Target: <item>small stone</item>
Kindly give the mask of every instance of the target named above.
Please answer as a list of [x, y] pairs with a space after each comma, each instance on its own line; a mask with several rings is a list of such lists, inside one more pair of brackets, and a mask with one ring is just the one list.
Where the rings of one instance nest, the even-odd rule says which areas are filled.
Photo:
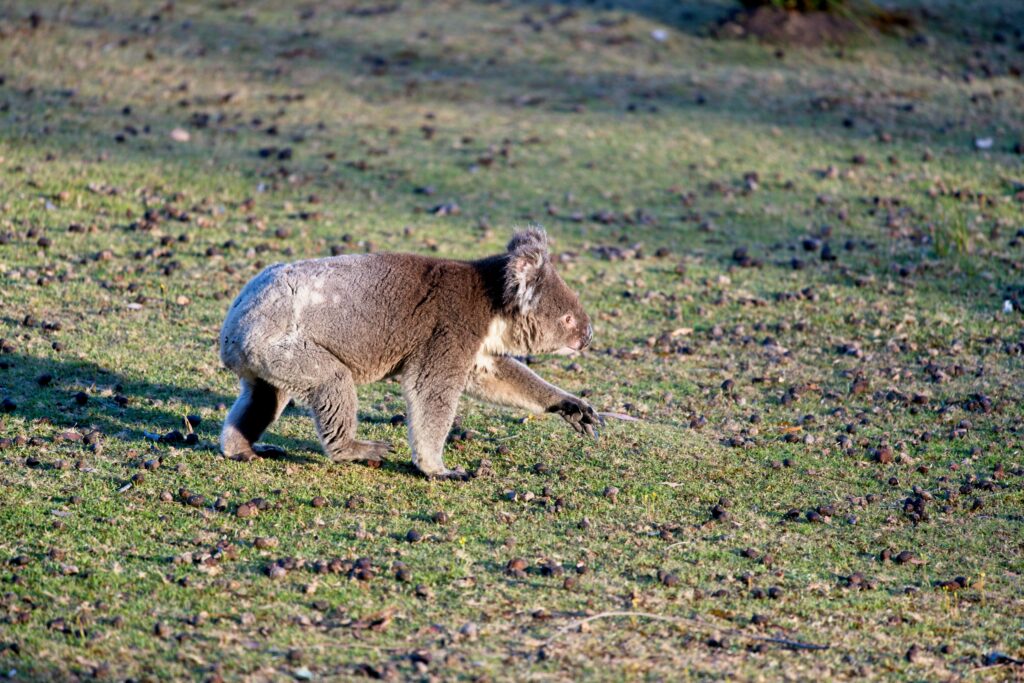
[[257, 506], [250, 502], [248, 503], [244, 503], [239, 506], [236, 511], [236, 516], [243, 519], [255, 516], [258, 512]]
[[405, 536], [405, 540], [410, 543], [416, 543], [422, 540], [422, 535], [418, 530], [410, 529]]
[[473, 622], [467, 622], [459, 628], [459, 634], [464, 640], [474, 641], [477, 639], [479, 632], [479, 627]]
[[893, 558], [896, 563], [901, 565], [906, 564], [923, 564], [923, 561], [918, 558], [914, 553], [908, 550], [904, 550], [899, 553]]
[[448, 513], [444, 511], [435, 511], [432, 516], [432, 520], [435, 524], [442, 525], [447, 525], [450, 521], [450, 517]]
[[564, 569], [561, 564], [554, 560], [548, 559], [541, 563], [539, 567], [542, 576], [562, 576], [564, 573]]
[[327, 507], [328, 503], [327, 499], [321, 496], [317, 496], [312, 499], [311, 504], [314, 508], [318, 508]]
[[515, 576], [520, 576], [525, 575], [525, 571], [528, 565], [525, 559], [521, 558], [516, 558], [509, 560], [506, 566], [506, 573]]
[[673, 587], [679, 584], [679, 577], [674, 573], [670, 572], [658, 571], [658, 578], [661, 584], [667, 587]]

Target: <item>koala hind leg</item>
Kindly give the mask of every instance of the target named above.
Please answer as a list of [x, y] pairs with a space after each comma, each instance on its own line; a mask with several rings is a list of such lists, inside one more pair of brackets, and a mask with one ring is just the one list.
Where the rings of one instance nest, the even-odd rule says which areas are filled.
[[355, 383], [347, 367], [335, 360], [332, 374], [329, 379], [307, 391], [306, 399], [312, 410], [319, 437], [326, 455], [334, 461], [379, 461], [393, 448], [388, 442], [355, 440], [357, 421], [357, 397]]
[[252, 460], [262, 449], [255, 443], [263, 433], [280, 415], [288, 403], [289, 398], [286, 392], [275, 387], [261, 379], [248, 379], [244, 378], [240, 380], [241, 392], [224, 423], [220, 440], [222, 453], [229, 458], [245, 461]]

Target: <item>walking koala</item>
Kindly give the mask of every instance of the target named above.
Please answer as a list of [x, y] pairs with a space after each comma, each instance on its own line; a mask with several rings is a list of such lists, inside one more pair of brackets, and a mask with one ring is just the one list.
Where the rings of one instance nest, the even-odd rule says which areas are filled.
[[399, 376], [408, 409], [409, 439], [414, 463], [427, 477], [464, 479], [465, 471], [447, 469], [441, 456], [462, 393], [505, 406], [560, 414], [577, 432], [596, 438], [600, 418], [587, 402], [547, 382], [509, 355], [585, 349], [592, 339], [592, 326], [575, 293], [564, 282], [552, 266], [546, 233], [538, 227], [515, 232], [504, 253], [468, 263], [407, 254], [346, 255], [269, 266], [248, 283], [231, 306], [219, 337], [222, 363], [240, 377], [241, 391], [225, 422], [221, 436], [222, 453], [240, 460], [251, 460], [261, 448], [254, 444], [294, 396], [310, 406], [324, 451], [334, 461], [379, 461], [392, 447], [386, 442], [356, 440], [357, 385]]

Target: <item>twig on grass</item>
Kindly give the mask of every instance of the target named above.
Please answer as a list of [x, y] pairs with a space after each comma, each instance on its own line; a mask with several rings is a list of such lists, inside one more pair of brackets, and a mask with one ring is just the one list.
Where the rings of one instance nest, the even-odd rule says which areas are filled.
[[678, 623], [684, 621], [693, 621], [693, 620], [641, 612], [625, 611], [612, 611], [610, 612], [604, 612], [589, 616], [575, 621], [565, 626], [550, 637], [543, 643], [543, 647], [550, 645], [553, 641], [572, 630], [580, 627], [587, 623], [600, 619], [616, 617], [638, 617], [673, 623]]
[[608, 418], [622, 421], [637, 422], [642, 422], [642, 419], [627, 414], [614, 412], [599, 412], [598, 415], [603, 418]]
[[711, 629], [734, 636], [756, 641], [780, 645], [786, 649], [819, 651], [831, 649], [829, 644], [817, 644], [782, 638], [766, 637], [751, 635], [735, 629], [718, 629], [695, 618], [666, 616], [652, 613], [629, 611], [610, 611], [596, 614], [577, 620], [561, 628], [541, 644], [542, 649], [548, 647], [556, 640], [573, 630], [593, 621], [608, 618], [624, 617], [641, 618], [672, 623], [687, 623], [705, 629]]
[[753, 636], [746, 636], [760, 641], [782, 645], [785, 649], [804, 650], [826, 650], [831, 647], [827, 644], [820, 644], [808, 643], [780, 638], [765, 638]]

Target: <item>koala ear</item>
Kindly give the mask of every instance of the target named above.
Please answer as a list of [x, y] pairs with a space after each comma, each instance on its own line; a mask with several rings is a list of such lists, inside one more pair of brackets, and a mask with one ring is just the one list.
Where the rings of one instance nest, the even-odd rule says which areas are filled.
[[523, 312], [528, 312], [532, 307], [537, 293], [538, 285], [549, 262], [549, 249], [547, 236], [544, 230], [538, 226], [515, 232], [507, 247], [509, 256], [505, 278], [505, 304], [517, 308]]

